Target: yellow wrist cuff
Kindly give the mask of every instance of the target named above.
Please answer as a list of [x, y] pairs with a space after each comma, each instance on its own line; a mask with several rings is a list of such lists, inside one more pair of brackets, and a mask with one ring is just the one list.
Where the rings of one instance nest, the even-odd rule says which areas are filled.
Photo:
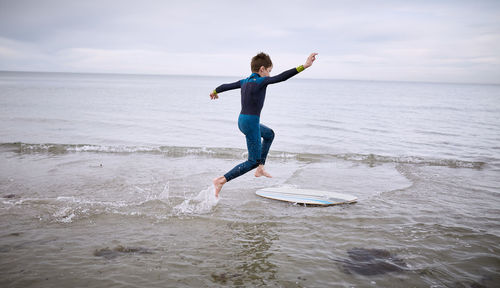
[[301, 65], [296, 68], [298, 72], [301, 72], [305, 70], [304, 66], [302, 65]]
[[215, 88], [212, 93], [214, 93], [215, 95], [219, 94], [215, 91], [217, 90]]

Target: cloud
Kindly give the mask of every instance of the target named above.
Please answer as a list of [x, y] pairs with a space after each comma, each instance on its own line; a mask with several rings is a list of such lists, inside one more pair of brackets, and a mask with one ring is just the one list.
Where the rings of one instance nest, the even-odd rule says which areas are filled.
[[47, 55], [37, 47], [29, 43], [25, 43], [0, 37], [0, 70], [29, 71], [45, 70], [50, 61], [50, 57]]
[[500, 4], [495, 1], [306, 1], [257, 1], [245, 2], [223, 1], [68, 1], [48, 0], [34, 1], [20, 0], [14, 1], [0, 0], [0, 70], [30, 70], [126, 73], [195, 74], [242, 76], [248, 74], [248, 63], [253, 54], [262, 51], [270, 53], [275, 64], [274, 72], [301, 64], [309, 53], [315, 51], [320, 53], [314, 68], [308, 71], [307, 76], [315, 78], [341, 78], [383, 80], [473, 82], [500, 82]]
[[[58, 52], [57, 58], [70, 64], [66, 66], [66, 71], [78, 72], [77, 71], [101, 72], [116, 73], [133, 71], [134, 73], [151, 74], [186, 74], [209, 75], [224, 75], [224, 71], [228, 69], [227, 65], [221, 69], [216, 68], [223, 62], [234, 63], [242, 62], [241, 56], [233, 54], [206, 54], [184, 53], [173, 53], [157, 50], [145, 50], [137, 49], [119, 50], [115, 49], [111, 50], [99, 49], [77, 48], [71, 48]], [[241, 67], [236, 66], [236, 70], [241, 71]], [[215, 70], [220, 73], [213, 74]], [[196, 71], [191, 68], [196, 66]]]

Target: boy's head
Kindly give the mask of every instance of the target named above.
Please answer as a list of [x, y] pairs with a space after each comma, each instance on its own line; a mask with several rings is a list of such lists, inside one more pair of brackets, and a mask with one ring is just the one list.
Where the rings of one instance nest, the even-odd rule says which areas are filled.
[[251, 70], [253, 73], [257, 73], [261, 72], [261, 69], [263, 66], [264, 70], [267, 70], [273, 66], [270, 56], [268, 54], [261, 52], [252, 58], [251, 63]]

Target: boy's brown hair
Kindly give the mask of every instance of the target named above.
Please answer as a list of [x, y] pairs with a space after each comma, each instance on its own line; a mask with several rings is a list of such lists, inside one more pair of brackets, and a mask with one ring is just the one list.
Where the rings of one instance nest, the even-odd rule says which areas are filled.
[[263, 66], [266, 68], [273, 66], [270, 56], [268, 54], [261, 52], [260, 53], [253, 57], [251, 61], [251, 70], [253, 73], [257, 73], [262, 65]]

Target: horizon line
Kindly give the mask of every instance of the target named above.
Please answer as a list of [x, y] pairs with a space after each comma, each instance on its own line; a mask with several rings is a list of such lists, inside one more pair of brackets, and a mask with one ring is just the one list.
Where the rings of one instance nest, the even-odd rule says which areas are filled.
[[[110, 72], [86, 72], [64, 71], [39, 71], [31, 70], [33, 71], [19, 70], [1, 70], [0, 68], [0, 73], [13, 73], [36, 73], [59, 74], [83, 74], [106, 75], [117, 75], [140, 76], [159, 76], [182, 77], [212, 77], [237, 78], [242, 76], [228, 75], [213, 75], [191, 74], [171, 74], [163, 73], [165, 74], [144, 73]], [[389, 82], [406, 83], [439, 84], [471, 85], [500, 86], [500, 83], [476, 82], [446, 82], [415, 80], [391, 80], [369, 79], [357, 79], [335, 78], [310, 78], [307, 77], [302, 80], [343, 81], [375, 82]]]

